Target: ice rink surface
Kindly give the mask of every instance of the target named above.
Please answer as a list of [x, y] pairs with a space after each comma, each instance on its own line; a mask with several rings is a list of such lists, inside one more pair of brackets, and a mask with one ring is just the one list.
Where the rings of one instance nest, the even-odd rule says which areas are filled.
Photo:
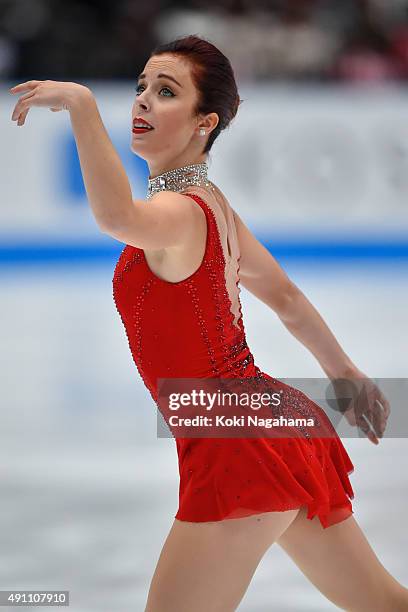
[[[155, 408], [131, 358], [124, 331], [112, 298], [113, 262], [102, 265], [13, 266], [0, 269], [1, 286], [2, 370], [1, 434], [0, 579], [2, 589], [58, 589], [70, 591], [70, 609], [76, 612], [142, 612], [155, 565], [177, 509], [178, 489], [177, 459], [174, 439], [157, 439]], [[406, 263], [306, 263], [291, 261], [284, 269], [316, 307], [356, 366], [372, 377], [408, 377], [407, 345], [408, 267]], [[383, 439], [377, 447], [365, 439], [342, 439], [356, 469], [350, 478], [355, 492], [354, 515], [384, 566], [400, 581], [408, 586], [408, 531], [405, 526], [408, 503], [408, 450], [406, 438]], [[242, 288], [241, 298], [248, 343], [260, 368], [277, 378], [325, 376], [316, 360], [285, 328], [275, 313]], [[266, 553], [238, 610], [245, 612], [318, 612], [338, 609], [322, 596], [278, 545]]]

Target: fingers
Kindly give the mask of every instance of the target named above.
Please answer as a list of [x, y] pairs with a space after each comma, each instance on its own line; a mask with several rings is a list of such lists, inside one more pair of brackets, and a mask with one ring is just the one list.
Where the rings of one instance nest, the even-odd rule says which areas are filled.
[[41, 81], [37, 80], [31, 80], [17, 85], [11, 88], [10, 89], [9, 91], [13, 93], [18, 93], [25, 90], [30, 90], [37, 86]]
[[367, 437], [370, 441], [376, 445], [380, 444], [379, 443], [379, 441], [377, 437], [371, 432], [370, 431], [367, 435]]
[[379, 413], [378, 409], [373, 409], [373, 406], [367, 403], [364, 406], [360, 403], [358, 411], [356, 414], [356, 423], [359, 430], [363, 432], [366, 437], [373, 443], [377, 445], [379, 444], [379, 440], [382, 436], [383, 429], [385, 426], [379, 418]]
[[[28, 115], [26, 111], [30, 101], [34, 96], [35, 92], [31, 91], [30, 93], [26, 94], [20, 98], [15, 107], [13, 111], [11, 119], [14, 121], [15, 120], [19, 119], [20, 115], [24, 112], [25, 112], [25, 116]], [[19, 123], [18, 121], [18, 125], [22, 125]]]
[[379, 442], [375, 431], [372, 426], [371, 420], [366, 417], [365, 413], [358, 418], [358, 427], [366, 436], [371, 442], [377, 445]]
[[375, 433], [378, 438], [382, 438], [386, 427], [388, 416], [390, 412], [390, 408], [388, 403], [386, 399], [381, 397], [382, 401], [376, 399], [369, 414], [369, 421]]
[[375, 400], [376, 403], [382, 411], [384, 415], [387, 419], [390, 413], [390, 405], [388, 401], [382, 396], [380, 398]]
[[20, 97], [17, 103], [17, 104], [24, 101], [25, 100], [30, 98], [34, 96], [35, 95], [35, 91], [34, 90], [30, 90], [30, 91]]
[[375, 404], [373, 414], [373, 424], [376, 432], [379, 437], [382, 437], [385, 429], [386, 419], [383, 406], [379, 400], [375, 400]]
[[358, 426], [372, 443], [379, 444], [379, 438], [382, 438], [385, 430], [390, 408], [389, 404], [377, 386], [371, 383], [363, 386], [359, 393], [355, 407]]
[[21, 113], [18, 119], [17, 124], [19, 126], [23, 125], [25, 121], [27, 115], [30, 109], [28, 107], [26, 110]]
[[389, 414], [390, 414], [390, 404], [382, 394], [383, 393], [379, 392], [374, 404], [374, 412], [376, 419], [376, 424], [378, 424], [378, 429], [382, 436], [385, 430]]
[[20, 126], [24, 124], [29, 108], [26, 101], [31, 99], [35, 93], [35, 89], [41, 81], [37, 80], [32, 80], [17, 85], [11, 88], [9, 92], [16, 93], [20, 93], [26, 91], [28, 92], [21, 96], [16, 105], [13, 111], [12, 116], [13, 121], [17, 120], [17, 125]]

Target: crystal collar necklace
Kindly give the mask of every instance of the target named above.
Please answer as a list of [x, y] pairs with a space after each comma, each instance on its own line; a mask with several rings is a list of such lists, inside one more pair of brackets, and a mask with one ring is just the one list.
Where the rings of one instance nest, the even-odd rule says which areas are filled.
[[167, 171], [153, 178], [148, 178], [148, 184], [147, 199], [149, 199], [157, 192], [165, 190], [180, 192], [189, 186], [193, 185], [213, 187], [208, 179], [208, 166], [206, 161], [197, 164], [193, 164]]

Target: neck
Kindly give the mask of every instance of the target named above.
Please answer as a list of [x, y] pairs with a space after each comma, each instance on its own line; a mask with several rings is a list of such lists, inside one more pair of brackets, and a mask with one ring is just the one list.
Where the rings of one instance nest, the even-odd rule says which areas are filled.
[[192, 157], [181, 157], [177, 159], [173, 159], [171, 162], [163, 163], [155, 163], [149, 164], [149, 179], [153, 179], [166, 172], [179, 168], [183, 167], [187, 165], [199, 164], [207, 161], [207, 154], [203, 154], [198, 156]]
[[154, 177], [149, 177], [148, 182], [147, 199], [150, 199], [152, 196], [160, 191], [167, 191], [182, 192], [187, 188], [195, 185], [200, 186], [204, 186], [213, 189], [211, 182], [208, 179], [208, 170], [207, 161], [205, 160], [195, 164], [188, 164], [171, 168]]

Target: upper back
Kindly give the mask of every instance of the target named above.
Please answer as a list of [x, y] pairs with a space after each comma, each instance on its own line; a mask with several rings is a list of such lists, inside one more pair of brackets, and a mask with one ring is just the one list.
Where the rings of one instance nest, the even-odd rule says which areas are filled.
[[207, 205], [214, 215], [223, 252], [226, 264], [225, 269], [225, 276], [226, 286], [232, 305], [231, 309], [234, 315], [234, 321], [237, 322], [241, 315], [239, 297], [240, 290], [239, 285], [239, 265], [240, 251], [233, 211], [227, 199], [218, 187], [211, 182], [211, 187], [197, 186], [190, 186], [184, 191], [186, 192], [198, 195]]

